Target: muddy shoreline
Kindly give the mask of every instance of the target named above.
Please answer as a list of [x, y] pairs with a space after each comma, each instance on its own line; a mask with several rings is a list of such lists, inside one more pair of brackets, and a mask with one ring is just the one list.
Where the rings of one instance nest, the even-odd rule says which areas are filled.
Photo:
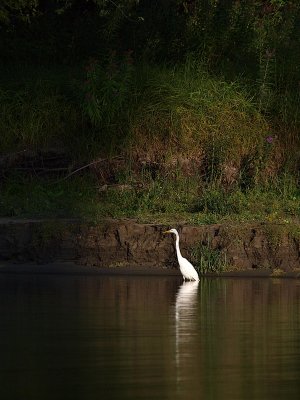
[[[73, 219], [21, 220], [5, 218], [0, 220], [0, 272], [23, 273], [63, 273], [108, 274], [179, 275], [173, 238], [162, 233], [171, 226], [155, 224], [142, 224], [130, 219], [108, 220], [92, 224]], [[222, 276], [276, 276], [296, 277], [300, 276], [300, 224], [260, 223], [245, 223], [243, 224], [221, 224], [194, 226], [182, 224], [174, 226], [179, 230], [181, 239], [180, 246], [184, 256], [190, 259], [194, 246], [210, 246], [210, 251], [216, 251], [225, 256], [229, 266]], [[67, 265], [73, 265], [72, 271]]]
[[[66, 276], [70, 275], [83, 276], [144, 276], [152, 277], [167, 276], [174, 278], [182, 279], [179, 269], [157, 268], [132, 268], [128, 267], [122, 268], [106, 268], [92, 267], [79, 265], [72, 263], [59, 263], [37, 264], [30, 263], [24, 264], [0, 263], [0, 274], [19, 275], [59, 275]], [[233, 271], [223, 272], [219, 274], [210, 274], [200, 275], [201, 278], [209, 277], [210, 278], [271, 278], [300, 278], [300, 274], [297, 272], [288, 272], [284, 274], [276, 276], [269, 270], [261, 270], [257, 271], [245, 270], [243, 271]]]

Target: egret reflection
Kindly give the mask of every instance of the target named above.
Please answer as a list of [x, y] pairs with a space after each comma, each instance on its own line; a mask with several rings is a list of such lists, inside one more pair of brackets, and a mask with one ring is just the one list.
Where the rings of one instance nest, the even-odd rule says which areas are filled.
[[197, 300], [197, 296], [199, 281], [185, 281], [180, 287], [177, 293], [176, 298], [176, 307], [175, 305], [176, 313], [176, 320], [182, 319], [183, 326], [184, 325], [191, 322], [191, 316], [195, 315], [195, 311]]
[[188, 376], [186, 369], [189, 368], [191, 351], [191, 347], [195, 338], [197, 337], [197, 325], [196, 321], [197, 311], [197, 303], [198, 295], [197, 297], [199, 282], [197, 281], [186, 281], [180, 286], [176, 296], [175, 311], [175, 350], [176, 354], [177, 384], [181, 381], [181, 376]]

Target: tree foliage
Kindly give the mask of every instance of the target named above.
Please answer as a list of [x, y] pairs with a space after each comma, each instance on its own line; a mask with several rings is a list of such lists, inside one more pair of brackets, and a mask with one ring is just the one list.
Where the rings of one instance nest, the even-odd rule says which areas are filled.
[[[300, 2], [295, 0], [185, 0], [3, 0], [0, 4], [0, 49], [3, 61], [22, 61], [34, 60], [41, 63], [85, 64], [90, 57], [95, 57], [105, 63], [112, 51], [123, 52], [129, 49], [133, 50], [134, 58], [149, 62], [175, 64], [182, 62], [187, 56], [191, 55], [200, 62], [205, 63], [211, 70], [220, 73], [228, 79], [234, 79], [238, 76], [242, 76], [253, 83], [253, 94], [257, 96], [261, 111], [268, 112], [274, 110], [279, 97], [285, 92], [290, 99], [289, 104], [299, 101], [293, 88], [300, 80]], [[291, 115], [285, 105], [280, 111], [281, 115]]]

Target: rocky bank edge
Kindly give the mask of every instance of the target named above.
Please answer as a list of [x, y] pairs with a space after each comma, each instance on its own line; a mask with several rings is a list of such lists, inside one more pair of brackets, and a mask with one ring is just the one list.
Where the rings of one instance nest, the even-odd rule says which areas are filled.
[[[163, 233], [169, 226], [153, 224], [142, 224], [130, 219], [116, 220], [107, 220], [97, 224], [90, 224], [77, 220], [24, 220], [0, 219], [0, 261], [5, 262], [21, 263], [32, 262], [38, 263], [71, 262], [81, 265], [103, 267], [101, 268], [115, 267], [165, 269], [171, 269], [178, 268], [175, 253], [174, 238]], [[292, 224], [258, 223], [252, 224], [220, 224], [196, 226], [178, 225], [176, 227], [180, 233], [182, 254], [190, 258], [192, 249], [200, 245], [209, 245], [213, 251], [220, 252], [226, 256], [228, 271], [245, 272], [254, 271], [258, 274], [263, 271], [267, 271], [276, 275], [286, 275], [300, 276], [300, 224]]]

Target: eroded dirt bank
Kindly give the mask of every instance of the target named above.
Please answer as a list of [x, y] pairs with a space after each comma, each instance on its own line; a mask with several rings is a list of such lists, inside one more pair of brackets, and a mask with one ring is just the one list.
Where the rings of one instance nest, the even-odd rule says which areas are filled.
[[[163, 231], [170, 226], [149, 224], [141, 224], [131, 220], [108, 220], [98, 224], [89, 224], [76, 220], [19, 220], [1, 219], [0, 224], [0, 261], [5, 262], [23, 263], [28, 262], [46, 263], [55, 262], [74, 262], [81, 265], [104, 267], [127, 267], [138, 268], [145, 267], [153, 269], [165, 268], [170, 269], [177, 267], [174, 243], [174, 238], [164, 235]], [[280, 273], [300, 273], [300, 226], [287, 224], [271, 224], [257, 223], [255, 224], [224, 224], [195, 226], [177, 225], [181, 238], [181, 247], [183, 255], [189, 257], [193, 249], [200, 244], [205, 246], [209, 245], [211, 250], [225, 254], [230, 271], [257, 271], [268, 270]]]

